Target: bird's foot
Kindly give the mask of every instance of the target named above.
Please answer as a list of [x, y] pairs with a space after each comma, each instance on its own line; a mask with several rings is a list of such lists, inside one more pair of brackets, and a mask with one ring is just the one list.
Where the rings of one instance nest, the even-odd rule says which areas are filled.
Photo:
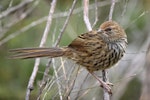
[[110, 86], [114, 86], [114, 84], [110, 82], [106, 82], [106, 84]]
[[102, 84], [100, 86], [105, 89], [106, 89], [106, 91], [110, 94], [112, 94], [112, 91], [110, 86], [113, 86], [113, 84], [109, 82], [107, 82], [101, 81], [100, 83]]

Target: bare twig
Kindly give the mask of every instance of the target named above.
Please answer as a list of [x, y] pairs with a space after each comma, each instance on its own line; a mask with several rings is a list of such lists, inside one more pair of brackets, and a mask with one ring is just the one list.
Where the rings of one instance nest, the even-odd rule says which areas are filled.
[[2, 36], [5, 36], [5, 33], [9, 31], [10, 27], [11, 27], [21, 21], [29, 15], [39, 3], [40, 0], [36, 0], [31, 7], [24, 12], [18, 17], [16, 17], [7, 24], [8, 25], [3, 26], [4, 28], [1, 33], [0, 35], [0, 39], [4, 37]]
[[[47, 81], [48, 85], [47, 83], [46, 86], [43, 88], [47, 91], [44, 93], [44, 95], [42, 99], [43, 100], [45, 100], [46, 96], [50, 90], [52, 90], [54, 85], [55, 85], [56, 82], [57, 84], [57, 80], [58, 80], [63, 77], [58, 77], [58, 79], [54, 78], [56, 77], [54, 75], [50, 80], [50, 77], [48, 81], [47, 79], [48, 83]], [[39, 97], [38, 99], [40, 99]], [[57, 96], [57, 93], [56, 94]]]
[[83, 12], [84, 21], [86, 26], [88, 30], [89, 31], [93, 30], [92, 29], [89, 19], [89, 0], [84, 0], [83, 3], [84, 7], [83, 5], [84, 8], [82, 9], [84, 9]]
[[130, 0], [125, 0], [125, 4], [122, 14], [121, 15], [122, 19], [125, 14], [127, 9], [128, 1]]
[[[74, 100], [81, 100], [83, 96], [84, 97], [91, 89], [92, 88], [87, 88], [89, 89], [85, 89], [87, 90], [76, 99]], [[78, 92], [80, 92], [79, 90]]]
[[[104, 82], [108, 82], [109, 80], [107, 73], [107, 71], [106, 70], [102, 70], [102, 77]], [[110, 94], [105, 90], [107, 89], [103, 89], [103, 100], [110, 100]]]
[[13, 33], [12, 33], [8, 36], [2, 40], [0, 42], [0, 46], [12, 39], [19, 35], [20, 34], [24, 32], [37, 25], [45, 21], [47, 17], [44, 17], [40, 19], [36, 21], [35, 21], [28, 25], [17, 31]]
[[[39, 85], [39, 93], [37, 99], [38, 100], [39, 100], [44, 90], [46, 84], [47, 84], [49, 77], [48, 78], [49, 75], [50, 67], [52, 60], [51, 58], [50, 58], [46, 66], [43, 76], [42, 80]], [[51, 33], [53, 33], [52, 36], [52, 42], [54, 42], [55, 36], [54, 34], [56, 33], [56, 29], [55, 27], [54, 32]], [[48, 92], [44, 93], [46, 94]], [[45, 96], [46, 96], [47, 95], [45, 95]]]
[[[66, 29], [67, 26], [70, 18], [74, 9], [77, 2], [77, 0], [74, 0], [71, 8], [68, 14], [68, 16], [66, 20], [62, 29], [61, 30], [56, 42], [55, 41], [54, 47], [56, 47], [58, 45], [63, 34], [65, 29]], [[50, 58], [49, 62], [46, 67], [43, 77], [40, 87], [41, 88], [40, 91], [39, 97], [40, 96], [42, 92], [42, 88], [45, 84], [46, 82], [46, 78], [48, 74], [50, 69], [49, 68], [51, 63], [51, 59]], [[61, 89], [61, 85], [59, 84], [59, 80], [58, 80], [57, 80], [57, 84], [58, 86], [60, 99], [62, 99]], [[57, 72], [55, 67], [54, 70], [56, 78], [58, 79], [58, 76], [56, 72]]]
[[[111, 5], [109, 15], [109, 20], [112, 20], [112, 17], [114, 9], [115, 4], [115, 0], [111, 0]], [[108, 82], [109, 80], [107, 73], [108, 74], [106, 71], [107, 70], [102, 70], [102, 74], [103, 80], [104, 82]], [[103, 92], [104, 96], [103, 94], [104, 100], [110, 100], [110, 94], [104, 89], [103, 88]]]
[[12, 7], [13, 1], [14, 0], [11, 0], [7, 9], [10, 9], [8, 8]]
[[7, 16], [11, 13], [17, 10], [18, 9], [19, 9], [24, 6], [34, 1], [35, 0], [25, 0], [23, 1], [19, 4], [6, 10], [7, 11], [3, 11], [0, 15], [0, 19], [1, 19]]
[[131, 24], [135, 24], [136, 20], [137, 21], [147, 14], [149, 14], [150, 12], [150, 11], [143, 11], [140, 15], [128, 24], [124, 29], [126, 29], [131, 26], [133, 25]]
[[54, 46], [57, 46], [59, 43], [62, 36], [64, 32], [64, 31], [66, 28], [68, 24], [70, 17], [71, 16], [77, 2], [77, 0], [74, 0], [71, 8], [70, 9], [69, 14], [68, 12], [68, 16], [66, 20], [62, 29], [61, 30], [57, 40]]
[[[51, 80], [48, 82], [48, 84], [46, 84], [45, 89], [47, 89], [48, 91], [45, 92], [45, 94], [44, 93], [43, 100], [45, 100], [46, 96], [48, 93], [49, 90], [52, 88], [53, 85], [55, 84], [56, 81], [54, 80], [54, 77], [51, 78]], [[48, 89], [47, 88], [48, 88]], [[40, 98], [40, 97], [39, 97]]]
[[[49, 16], [48, 17], [46, 26], [44, 31], [43, 36], [41, 40], [41, 42], [39, 46], [39, 47], [43, 47], [46, 41], [49, 30], [52, 22], [52, 16], [54, 12], [57, 0], [53, 0], [51, 4], [51, 7], [49, 12]], [[38, 71], [38, 68], [40, 63], [40, 59], [38, 57], [35, 61], [35, 63], [33, 71], [28, 84], [26, 95], [26, 100], [29, 100], [29, 95], [30, 97], [31, 90], [33, 90], [33, 84]]]
[[[79, 88], [81, 90], [83, 88], [84, 84], [86, 81], [88, 77], [89, 73], [87, 73], [87, 74], [83, 80], [83, 81]], [[76, 98], [75, 99], [75, 100], [79, 99], [80, 90], [79, 92], [78, 90]], [[80, 97], [81, 99], [82, 95], [86, 94], [87, 92], [86, 90], [86, 93], [83, 93]]]
[[64, 99], [69, 99], [70, 93], [71, 95], [71, 91], [72, 91], [75, 84], [76, 78], [77, 80], [77, 76], [79, 73], [80, 66], [79, 68], [78, 66], [76, 76], [75, 77], [71, 83], [66, 93], [65, 94]]
[[[50, 79], [49, 75], [50, 67], [52, 60], [51, 58], [50, 58], [45, 68], [45, 69], [42, 80], [39, 85], [39, 93], [37, 99], [38, 100], [39, 100], [45, 88], [46, 90], [48, 88], [49, 91], [49, 87], [50, 89], [53, 84], [54, 83], [51, 84], [51, 81], [52, 83], [52, 78], [50, 82], [47, 81]], [[54, 34], [56, 33], [56, 26], [53, 33], [52, 31], [52, 42], [54, 42], [55, 36]], [[45, 92], [43, 99], [46, 97], [47, 92]], [[49, 85], [50, 83], [51, 85], [50, 87]], [[54, 79], [54, 76], [53, 77]], [[56, 79], [56, 78], [55, 77], [55, 79]]]
[[[104, 82], [108, 82], [109, 80], [108, 75], [106, 74], [108, 74], [106, 70], [102, 70], [102, 77]], [[110, 95], [104, 88], [103, 91], [103, 100], [110, 100]]]
[[95, 26], [98, 21], [98, 7], [97, 0], [95, 0], [95, 20], [92, 26], [92, 28]]
[[56, 68], [56, 64], [55, 66], [54, 61], [56, 60], [52, 59], [53, 63], [53, 67], [56, 79], [56, 82], [58, 87], [59, 99], [62, 100], [63, 99], [62, 95], [62, 91], [60, 82], [58, 77], [58, 73]]
[[[45, 16], [41, 18], [35, 21], [34, 21], [30, 24], [17, 31], [13, 33], [12, 33], [2, 40], [0, 42], [0, 46], [12, 39], [21, 34], [22, 33], [23, 33], [31, 28], [40, 24], [47, 20], [47, 16]], [[58, 13], [53, 15], [52, 17], [55, 18], [66, 17], [68, 14], [68, 12], [61, 12], [63, 13]], [[111, 4], [107, 1], [102, 1], [104, 2], [98, 2], [98, 7], [100, 7], [105, 6]], [[73, 13], [74, 14], [81, 13], [79, 12], [83, 11], [82, 7], [75, 9]], [[96, 4], [91, 4], [89, 7], [89, 9], [94, 9], [95, 5]]]
[[[73, 67], [72, 65], [70, 70], [68, 70], [67, 74], [68, 72], [67, 79], [67, 83], [66, 81], [67, 85], [67, 86], [65, 90], [64, 97], [65, 98], [69, 98], [69, 97], [72, 92], [73, 88], [75, 84], [75, 79], [76, 81], [79, 70], [79, 65], [77, 69], [76, 66], [78, 65], [74, 64]], [[69, 83], [69, 80], [72, 80], [72, 82], [70, 81]], [[76, 75], [73, 77], [71, 76]], [[70, 67], [70, 66], [69, 65], [69, 67]], [[76, 74], [73, 74], [74, 73]], [[74, 78], [74, 79], [73, 80], [73, 78]]]
[[13, 21], [11, 22], [13, 23], [7, 23], [9, 24], [4, 27], [9, 28], [11, 27], [15, 24], [27, 17], [35, 8], [38, 4], [39, 4], [40, 0], [35, 0], [29, 9], [28, 9], [19, 16], [19, 19], [17, 16], [17, 20]]
[[111, 6], [109, 14], [109, 20], [112, 20], [112, 17], [115, 5], [115, 0], [111, 0]]

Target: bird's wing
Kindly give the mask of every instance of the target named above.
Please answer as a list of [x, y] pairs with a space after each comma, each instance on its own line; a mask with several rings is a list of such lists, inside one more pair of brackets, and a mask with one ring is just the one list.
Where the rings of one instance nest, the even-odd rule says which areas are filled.
[[89, 43], [93, 43], [94, 46], [94, 43], [98, 40], [100, 42], [98, 39], [96, 33], [97, 35], [97, 31], [91, 31], [80, 35], [74, 40], [72, 42], [68, 47], [76, 50], [77, 51], [83, 52], [87, 52], [87, 51], [91, 46], [93, 44], [89, 45]]

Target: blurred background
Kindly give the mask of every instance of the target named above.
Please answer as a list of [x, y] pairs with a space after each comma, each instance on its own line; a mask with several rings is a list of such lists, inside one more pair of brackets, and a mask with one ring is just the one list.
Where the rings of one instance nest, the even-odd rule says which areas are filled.
[[[28, 60], [13, 60], [6, 58], [11, 54], [8, 53], [9, 49], [30, 47], [38, 47], [40, 43], [46, 24], [46, 20], [49, 12], [51, 0], [0, 0], [0, 100], [21, 100], [25, 98], [26, 91], [29, 79], [33, 69], [34, 65], [34, 59]], [[113, 19], [122, 25], [126, 32], [128, 37], [128, 46], [127, 51], [124, 57], [117, 65], [112, 68], [108, 70], [109, 75], [109, 79], [114, 85], [113, 89], [113, 93], [112, 100], [149, 100], [145, 98], [150, 94], [150, 81], [149, 77], [150, 70], [149, 66], [150, 52], [149, 53], [150, 45], [150, 16], [149, 12], [150, 2], [149, 0], [118, 0], [115, 6], [113, 15]], [[49, 80], [47, 84], [44, 89], [42, 96], [45, 100], [56, 99], [60, 99], [60, 93], [57, 91], [61, 90], [62, 95], [64, 95], [67, 87], [69, 88], [71, 93], [68, 95], [72, 100], [76, 99], [85, 100], [101, 100], [103, 97], [102, 90], [95, 79], [89, 75], [85, 69], [75, 64], [71, 61], [64, 58], [57, 58], [54, 59], [50, 69]], [[72, 15], [70, 19], [66, 29], [61, 39], [59, 46], [65, 46], [67, 45], [80, 34], [87, 32], [87, 29], [83, 19], [83, 4], [82, 0], [78, 0]], [[45, 46], [47, 47], [51, 47], [57, 39], [57, 37], [61, 30], [67, 17], [67, 14], [72, 4], [72, 0], [57, 0], [56, 6], [51, 25], [50, 30]], [[101, 23], [107, 20], [109, 14], [111, 2], [110, 0], [90, 0], [89, 5], [89, 17], [91, 25], [93, 25], [93, 29], [97, 29]], [[47, 64], [49, 59], [43, 58], [39, 66], [39, 70], [34, 85], [34, 89], [31, 95], [31, 100], [36, 100], [38, 93], [39, 83], [42, 79], [46, 64]], [[59, 76], [59, 82], [62, 84], [60, 89], [56, 83], [56, 75], [55, 70], [53, 66], [56, 66], [56, 70]], [[71, 90], [69, 86], [75, 79], [75, 83]], [[66, 74], [62, 73], [64, 66]], [[65, 82], [64, 77], [69, 80]], [[101, 71], [99, 71], [98, 74], [101, 75]], [[97, 16], [98, 20], [99, 21], [95, 21]], [[51, 79], [54, 83], [50, 82]], [[96, 10], [95, 5], [98, 9]], [[97, 10], [97, 15], [95, 14]], [[96, 22], [94, 26], [94, 22]]]

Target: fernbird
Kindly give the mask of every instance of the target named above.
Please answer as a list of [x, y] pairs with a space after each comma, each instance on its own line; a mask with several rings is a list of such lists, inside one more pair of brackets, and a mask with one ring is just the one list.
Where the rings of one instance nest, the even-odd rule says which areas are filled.
[[100, 83], [102, 87], [106, 89], [109, 93], [111, 93], [111, 89], [108, 84], [104, 82], [100, 79], [94, 74], [94, 71], [103, 70], [111, 67], [119, 61], [123, 56], [124, 55], [127, 44], [127, 38], [126, 34], [124, 30], [117, 22], [113, 21], [107, 21], [103, 23], [102, 23], [99, 28], [98, 30], [93, 30], [86, 33], [80, 35], [75, 39], [67, 46], [63, 47], [41, 48], [23, 48], [10, 50], [10, 52], [12, 52], [15, 54], [10, 57], [10, 58], [15, 59], [19, 59], [17, 58], [24, 59], [42, 57], [48, 57], [52, 58], [57, 57], [68, 57], [66, 58], [71, 59], [74, 61], [78, 64], [84, 66]]

